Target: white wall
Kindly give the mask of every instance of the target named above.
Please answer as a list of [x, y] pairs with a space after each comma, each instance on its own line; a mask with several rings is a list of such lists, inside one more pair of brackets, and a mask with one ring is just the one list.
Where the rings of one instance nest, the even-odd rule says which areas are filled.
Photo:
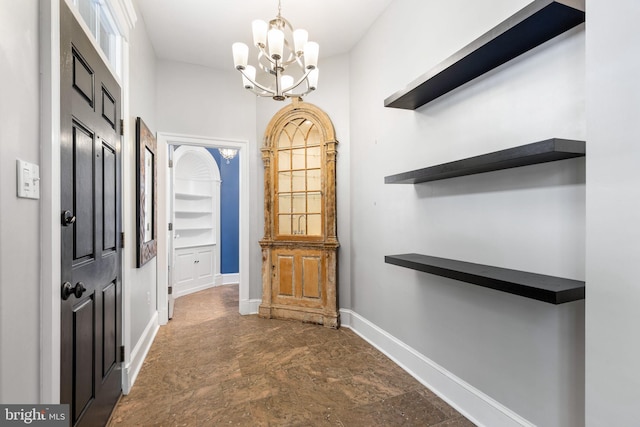
[[0, 0], [0, 207], [0, 403], [38, 402], [39, 398], [39, 350], [40, 252], [39, 201], [16, 198], [16, 158], [39, 164], [39, 62], [38, 0], [29, 0], [17, 2], [11, 0]]
[[[584, 301], [555, 306], [383, 263], [385, 255], [413, 252], [584, 280], [585, 232], [585, 173], [584, 158], [416, 185], [384, 185], [384, 176], [555, 137], [585, 139], [584, 25], [575, 29], [415, 111], [383, 108], [384, 99], [530, 2], [523, 0], [425, 2], [421, 0], [398, 0], [392, 3], [352, 52], [350, 69], [351, 183], [351, 307], [356, 312], [524, 419], [541, 426], [581, 426], [584, 422]], [[470, 413], [480, 422], [483, 415]]]
[[640, 156], [640, 122], [637, 115], [640, 110], [640, 91], [638, 85], [640, 70], [640, 60], [636, 54], [640, 41], [637, 23], [640, 18], [640, 4], [635, 0], [621, 0], [612, 5], [607, 2], [589, 1], [587, 9], [587, 47], [586, 51], [587, 77], [587, 128], [588, 146], [587, 169], [587, 232], [586, 367], [586, 425], [595, 427], [604, 425], [637, 426], [639, 422], [637, 407], [640, 395], [640, 342], [639, 338], [640, 311], [638, 307], [640, 292], [637, 267], [640, 262], [640, 222], [638, 218], [640, 194], [640, 168], [637, 163]]
[[[640, 297], [633, 266], [638, 263], [637, 177], [639, 97], [634, 85], [640, 64], [631, 54], [640, 41], [634, 26], [640, 14], [635, 0], [623, 0], [614, 8], [589, 1], [585, 80], [583, 27], [573, 31], [414, 112], [382, 108], [383, 99], [521, 7], [529, 1], [496, 0], [488, 4], [461, 0], [429, 4], [418, 0], [396, 0], [349, 56], [323, 60], [319, 91], [307, 98], [330, 114], [339, 138], [338, 191], [340, 254], [340, 307], [350, 308], [533, 423], [546, 426], [636, 425], [636, 399], [640, 384], [636, 302]], [[0, 221], [0, 402], [37, 402], [39, 394], [39, 270], [39, 202], [15, 198], [15, 158], [39, 162], [38, 31], [38, 0], [0, 0]], [[131, 37], [133, 91], [129, 118], [141, 115], [152, 130], [249, 140], [252, 145], [252, 243], [251, 298], [261, 296], [259, 247], [257, 242], [262, 236], [262, 164], [259, 151], [264, 127], [276, 109], [271, 101], [257, 101], [250, 94], [238, 95], [238, 74], [153, 59], [141, 22]], [[414, 251], [581, 279], [585, 278], [585, 224], [589, 227], [586, 256], [587, 297], [586, 416], [584, 420], [584, 303], [553, 306], [384, 264], [384, 254]], [[413, 186], [383, 185], [386, 175], [552, 137], [583, 138], [588, 137], [588, 214], [585, 220], [584, 160], [575, 160]], [[125, 262], [133, 293], [132, 344], [153, 309], [146, 296], [156, 282], [151, 268], [136, 271], [132, 254]], [[132, 176], [125, 178], [125, 218], [132, 218]], [[132, 140], [124, 145], [126, 172], [132, 175]], [[127, 234], [134, 237], [130, 224], [124, 220]], [[349, 80], [340, 72], [350, 67]], [[157, 93], [154, 112], [154, 83]]]
[[123, 226], [126, 241], [123, 268], [124, 286], [123, 293], [126, 299], [124, 303], [124, 313], [125, 323], [130, 329], [124, 344], [128, 355], [142, 337], [143, 333], [157, 310], [156, 304], [157, 256], [140, 268], [136, 268], [136, 152], [135, 125], [136, 117], [141, 117], [153, 134], [157, 131], [156, 82], [156, 62], [155, 53], [148, 37], [143, 16], [136, 10], [138, 18], [134, 29], [130, 32], [129, 45], [129, 110], [124, 119], [128, 131], [122, 147], [124, 176], [123, 185]]
[[207, 137], [225, 140], [248, 141], [248, 152], [239, 155], [249, 155], [249, 190], [252, 197], [250, 201], [250, 228], [249, 299], [257, 299], [261, 297], [261, 254], [258, 242], [262, 237], [262, 225], [260, 221], [262, 209], [262, 187], [257, 182], [261, 171], [261, 156], [255, 134], [256, 108], [255, 96], [243, 92], [238, 73], [232, 70], [223, 71], [190, 64], [163, 60], [157, 60], [157, 114], [158, 132]]
[[[322, 109], [332, 120], [339, 143], [337, 147], [338, 152], [336, 169], [337, 227], [337, 235], [340, 246], [338, 250], [338, 300], [339, 308], [350, 308], [350, 240], [350, 175], [349, 86], [349, 55], [340, 55], [329, 58], [323, 58], [319, 64], [320, 71], [318, 89], [305, 97], [304, 101], [315, 105]], [[269, 98], [259, 98], [257, 104], [256, 137], [261, 147], [263, 143], [264, 136], [268, 123], [277, 112], [292, 101], [277, 102]], [[263, 230], [264, 220], [263, 211], [264, 195], [262, 189], [259, 196], [261, 205], [259, 221], [261, 233]], [[265, 175], [261, 174], [259, 178], [259, 189], [263, 188]], [[259, 164], [261, 172], [265, 172], [261, 158]]]

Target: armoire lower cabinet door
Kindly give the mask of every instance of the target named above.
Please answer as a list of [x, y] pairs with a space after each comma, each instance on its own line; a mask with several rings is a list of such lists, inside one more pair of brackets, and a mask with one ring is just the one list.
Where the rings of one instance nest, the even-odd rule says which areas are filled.
[[298, 250], [274, 250], [272, 254], [273, 276], [272, 284], [273, 300], [275, 304], [289, 305], [305, 307], [322, 308], [326, 302], [326, 257], [322, 250], [296, 249]]

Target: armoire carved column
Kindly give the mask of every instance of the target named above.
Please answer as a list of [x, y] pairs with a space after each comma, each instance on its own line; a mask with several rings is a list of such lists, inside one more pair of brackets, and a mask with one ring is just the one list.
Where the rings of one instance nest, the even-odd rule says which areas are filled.
[[271, 120], [266, 130], [262, 152], [264, 165], [265, 219], [265, 236], [260, 242], [262, 249], [262, 270], [263, 296], [258, 315], [267, 318], [291, 319], [320, 324], [334, 328], [339, 327], [339, 315], [337, 309], [337, 250], [339, 246], [336, 233], [336, 139], [333, 125], [326, 113], [314, 105], [294, 99], [292, 103], [279, 111]]

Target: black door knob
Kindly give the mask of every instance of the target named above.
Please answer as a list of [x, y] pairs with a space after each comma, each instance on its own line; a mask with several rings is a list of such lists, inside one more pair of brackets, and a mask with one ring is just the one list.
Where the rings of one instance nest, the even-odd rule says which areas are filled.
[[82, 282], [78, 282], [73, 288], [70, 282], [65, 282], [62, 286], [61, 296], [63, 300], [67, 300], [71, 295], [75, 295], [79, 299], [86, 290], [85, 286]]
[[62, 224], [65, 226], [69, 226], [75, 223], [76, 219], [76, 216], [72, 214], [72, 212], [68, 210], [65, 210], [62, 215]]

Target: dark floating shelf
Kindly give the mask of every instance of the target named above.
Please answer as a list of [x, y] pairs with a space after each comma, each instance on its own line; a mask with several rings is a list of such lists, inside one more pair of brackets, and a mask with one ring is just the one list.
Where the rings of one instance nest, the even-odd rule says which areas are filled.
[[585, 156], [585, 141], [559, 139], [555, 138], [464, 159], [385, 177], [385, 184], [412, 184], [439, 180], [518, 167]]
[[581, 281], [497, 267], [417, 254], [385, 255], [385, 262], [391, 264], [461, 281], [476, 285], [533, 299], [553, 304], [560, 304], [585, 299], [585, 282]]
[[470, 81], [570, 29], [585, 21], [585, 0], [536, 0], [435, 67], [409, 84], [405, 89], [399, 91], [385, 99], [384, 106], [389, 107], [413, 110]]

